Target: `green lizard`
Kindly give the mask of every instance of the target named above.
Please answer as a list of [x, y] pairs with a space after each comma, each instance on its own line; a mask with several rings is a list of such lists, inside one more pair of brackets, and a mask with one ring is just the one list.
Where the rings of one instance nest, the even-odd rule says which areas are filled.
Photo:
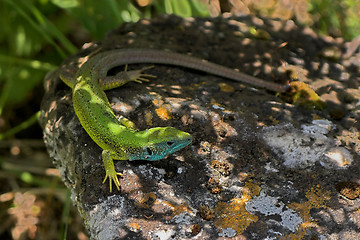
[[142, 49], [120, 49], [100, 53], [88, 59], [80, 68], [74, 76], [63, 70], [60, 73], [60, 77], [68, 86], [72, 88], [73, 96], [73, 106], [76, 114], [79, 119], [82, 126], [93, 140], [103, 149], [102, 156], [104, 166], [106, 174], [103, 183], [109, 178], [110, 192], [112, 191], [112, 180], [119, 191], [120, 183], [117, 176], [122, 174], [116, 172], [114, 165], [113, 160], [145, 160], [150, 161], [159, 160], [189, 145], [192, 141], [192, 136], [188, 133], [176, 129], [172, 127], [157, 127], [141, 131], [137, 131], [134, 124], [129, 120], [125, 118], [119, 121], [113, 112], [104, 91], [110, 89], [122, 86], [128, 82], [133, 81], [138, 82], [147, 81], [146, 77], [152, 76], [141, 73], [145, 69], [121, 72], [115, 76], [107, 77], [107, 71], [117, 66], [138, 63], [154, 63], [180, 66], [202, 71], [234, 80], [273, 90], [279, 92], [285, 92], [289, 86], [268, 82], [236, 71], [226, 67], [186, 55], [158, 50]]

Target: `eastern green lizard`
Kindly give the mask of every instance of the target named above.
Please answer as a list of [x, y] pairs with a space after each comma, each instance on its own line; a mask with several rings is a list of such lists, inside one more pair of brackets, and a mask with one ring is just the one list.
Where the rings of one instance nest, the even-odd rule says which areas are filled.
[[122, 175], [115, 171], [113, 160], [144, 160], [151, 161], [163, 159], [166, 156], [185, 147], [190, 144], [192, 140], [192, 136], [188, 133], [178, 130], [172, 127], [159, 127], [143, 130], [145, 131], [137, 131], [134, 124], [126, 118], [118, 119], [113, 112], [104, 91], [113, 88], [119, 87], [131, 81], [141, 82], [151, 75], [141, 74], [144, 69], [138, 70], [121, 72], [115, 76], [107, 77], [107, 71], [117, 66], [138, 63], [153, 63], [180, 66], [202, 71], [234, 80], [250, 84], [279, 92], [285, 92], [289, 86], [268, 82], [236, 71], [226, 67], [193, 57], [186, 55], [158, 50], [142, 49], [120, 49], [99, 53], [94, 56], [89, 58], [80, 68], [74, 76], [63, 70], [60, 73], [60, 78], [73, 90], [73, 105], [75, 112], [83, 127], [92, 139], [103, 149], [102, 154], [102, 158], [106, 173], [103, 183], [109, 178], [110, 188], [110, 193], [112, 190], [112, 180], [118, 189], [120, 188], [120, 183], [117, 175]]

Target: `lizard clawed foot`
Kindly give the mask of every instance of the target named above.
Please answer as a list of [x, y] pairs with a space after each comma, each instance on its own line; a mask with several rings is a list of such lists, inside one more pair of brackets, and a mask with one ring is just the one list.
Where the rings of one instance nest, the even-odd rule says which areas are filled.
[[109, 178], [110, 190], [111, 193], [112, 191], [112, 181], [114, 181], [114, 183], [118, 190], [120, 190], [120, 183], [118, 178], [117, 175], [121, 176], [124, 174], [118, 173], [114, 170], [113, 171], [109, 170], [107, 170], [106, 173], [106, 175], [103, 181], [103, 183], [105, 183], [107, 179], [108, 178]]
[[125, 152], [119, 153], [121, 152], [116, 152], [108, 150], [103, 150], [102, 155], [102, 157], [106, 174], [105, 179], [104, 177], [103, 184], [109, 177], [110, 191], [111, 193], [112, 191], [112, 183], [113, 181], [118, 190], [120, 190], [120, 183], [117, 175], [122, 176], [123, 174], [116, 172], [114, 164], [113, 159], [122, 160], [127, 160], [128, 158]]
[[108, 76], [103, 79], [99, 79], [99, 83], [101, 87], [103, 90], [107, 90], [122, 86], [123, 85], [129, 82], [133, 81], [139, 83], [146, 82], [150, 81], [149, 78], [156, 78], [156, 76], [149, 74], [141, 73], [144, 71], [152, 68], [155, 66], [150, 66], [137, 70], [133, 70], [127, 71], [127, 66], [126, 64], [124, 71], [118, 73], [114, 76]]
[[154, 67], [154, 65], [145, 67], [142, 68], [137, 70], [133, 70], [127, 71], [127, 66], [126, 64], [124, 72], [119, 73], [119, 75], [126, 74], [127, 76], [128, 81], [134, 81], [140, 83], [144, 82], [148, 82], [150, 80], [147, 78], [156, 78], [156, 76], [150, 74], [146, 74], [142, 73], [142, 72], [152, 68]]

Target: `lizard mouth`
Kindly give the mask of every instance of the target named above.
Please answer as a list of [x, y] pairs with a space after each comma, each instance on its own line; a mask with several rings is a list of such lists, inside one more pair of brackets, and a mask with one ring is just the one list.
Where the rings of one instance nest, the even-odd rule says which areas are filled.
[[193, 139], [191, 135], [189, 133], [189, 137], [188, 135], [187, 137], [182, 139], [178, 144], [175, 148], [174, 146], [174, 152], [186, 147], [187, 146], [191, 143]]

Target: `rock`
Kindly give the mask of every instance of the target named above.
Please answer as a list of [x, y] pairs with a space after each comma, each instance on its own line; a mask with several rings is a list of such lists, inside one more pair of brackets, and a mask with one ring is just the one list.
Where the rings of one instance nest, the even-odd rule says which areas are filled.
[[[115, 161], [116, 170], [124, 174], [121, 180], [121, 190], [110, 193], [108, 183], [102, 184], [105, 174], [101, 158], [101, 150], [83, 130], [72, 108], [71, 91], [58, 77], [56, 72], [49, 74], [45, 80], [46, 94], [43, 99], [41, 122], [48, 151], [61, 173], [64, 182], [71, 191], [73, 201], [83, 218], [91, 239], [222, 239], [226, 237], [234, 239], [329, 239], [360, 239], [360, 199], [352, 194], [350, 199], [343, 192], [344, 181], [359, 185], [360, 159], [358, 101], [334, 101], [346, 114], [336, 122], [331, 117], [331, 108], [320, 111], [303, 108], [283, 102], [276, 94], [203, 73], [178, 67], [156, 65], [148, 74], [157, 75], [156, 79], [144, 84], [130, 83], [120, 88], [107, 91], [107, 95], [116, 115], [131, 119], [140, 130], [156, 126], [172, 126], [192, 134], [194, 138], [193, 144], [163, 160], [155, 162], [137, 161]], [[331, 70], [333, 65], [341, 65], [341, 58], [331, 59], [318, 57], [321, 52], [332, 47], [336, 42], [316, 36], [288, 21], [275, 20], [250, 16], [227, 18], [189, 19], [185, 20], [174, 16], [163, 16], [153, 20], [142, 20], [137, 23], [128, 23], [110, 32], [101, 43], [91, 44], [66, 61], [64, 66], [72, 73], [79, 59], [100, 48], [104, 51], [116, 48], [145, 48], [166, 49], [174, 52], [187, 53], [233, 68], [269, 81], [286, 82], [286, 73], [277, 70], [287, 63], [306, 69], [299, 79], [315, 89], [320, 97], [332, 91], [345, 92], [355, 83], [338, 79], [339, 73]], [[359, 67], [353, 67], [347, 58], [347, 65], [341, 69], [354, 78], [359, 79]], [[248, 31], [253, 28], [267, 33], [267, 38], [258, 38]], [[353, 97], [358, 95], [358, 88], [351, 91]], [[139, 68], [145, 65], [135, 65], [128, 68]], [[112, 73], [123, 69], [119, 66]]]

